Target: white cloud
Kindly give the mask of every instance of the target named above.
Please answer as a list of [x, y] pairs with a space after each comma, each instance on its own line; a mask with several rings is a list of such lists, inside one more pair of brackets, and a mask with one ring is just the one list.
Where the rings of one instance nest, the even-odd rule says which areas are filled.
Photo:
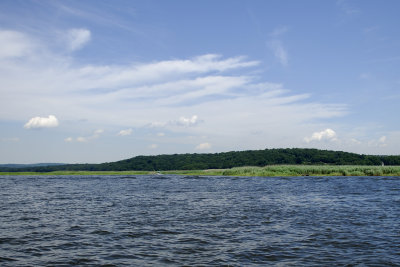
[[165, 133], [161, 132], [160, 132], [156, 134], [158, 135], [157, 136], [161, 137], [165, 136]]
[[211, 144], [206, 142], [207, 143], [202, 143], [198, 145], [197, 145], [195, 149], [198, 150], [207, 150], [211, 148], [212, 147]]
[[131, 135], [132, 133], [132, 129], [124, 129], [126, 130], [122, 130], [116, 135], [120, 136], [124, 136]]
[[198, 117], [197, 115], [194, 115], [190, 118], [182, 117], [181, 116], [177, 122], [178, 125], [188, 127], [193, 126], [197, 124], [199, 122]]
[[77, 137], [76, 140], [78, 142], [87, 142], [88, 140], [88, 138], [86, 137]]
[[281, 65], [286, 66], [288, 65], [288, 54], [286, 50], [282, 44], [280, 40], [272, 40], [267, 43], [269, 48], [271, 49], [274, 54], [274, 56], [278, 59], [281, 64]]
[[333, 130], [328, 128], [320, 132], [314, 132], [311, 137], [307, 137], [303, 139], [308, 143], [312, 141], [321, 141], [325, 140], [330, 141], [336, 141], [337, 139], [337, 134]]
[[353, 138], [351, 138], [350, 141], [351, 144], [359, 145], [363, 143], [357, 139]]
[[[1, 102], [0, 120], [22, 121], [33, 114], [42, 114], [50, 110], [59, 116], [76, 132], [85, 132], [95, 125], [117, 126], [121, 129], [136, 128], [140, 136], [143, 128], [155, 134], [168, 131], [168, 138], [175, 144], [196, 146], [192, 141], [187, 140], [184, 136], [192, 136], [196, 138], [207, 136], [210, 143], [217, 144], [221, 150], [263, 148], [267, 146], [295, 146], [304, 142], [302, 136], [307, 136], [310, 125], [315, 120], [338, 117], [346, 114], [347, 105], [311, 102], [309, 94], [295, 92], [285, 88], [283, 84], [264, 81], [255, 68], [261, 63], [242, 56], [225, 58], [219, 55], [208, 54], [190, 58], [162, 60], [150, 62], [135, 62], [124, 65], [108, 65], [84, 64], [74, 60], [73, 54], [51, 53], [43, 41], [39, 50], [45, 52], [37, 57], [28, 50], [24, 52], [35, 58], [34, 61], [12, 58], [7, 60], [7, 64], [0, 60]], [[72, 135], [73, 141], [89, 141], [91, 136], [98, 136], [102, 133], [83, 135]], [[266, 135], [248, 137], [250, 132], [262, 132]], [[79, 124], [84, 119], [87, 124]], [[301, 88], [289, 88], [296, 90]]]
[[[171, 120], [167, 122], [153, 122], [149, 124], [149, 127], [159, 128], [168, 127], [180, 126], [181, 127], [190, 127], [195, 126], [201, 122], [202, 122], [198, 117], [197, 115], [193, 115], [193, 116], [188, 118], [183, 116], [182, 116], [177, 120]], [[160, 134], [159, 132], [159, 136], [161, 136]], [[161, 133], [162, 135], [163, 137], [163, 133]]]
[[57, 127], [59, 124], [58, 120], [54, 115], [50, 115], [46, 118], [47, 117], [35, 117], [30, 119], [24, 126], [24, 128], [28, 129], [37, 128], [46, 128]]
[[[103, 129], [98, 129], [94, 131], [92, 135], [86, 136], [80, 136], [75, 139], [78, 142], [87, 142], [92, 140], [95, 139], [99, 138], [100, 136], [104, 131]], [[69, 138], [63, 139], [67, 142], [72, 142], [75, 140], [71, 137], [67, 137]]]
[[151, 149], [155, 149], [158, 148], [158, 145], [156, 144], [152, 144], [148, 147]]
[[70, 29], [67, 34], [67, 36], [68, 48], [72, 51], [78, 50], [82, 48], [90, 41], [91, 37], [91, 33], [89, 30], [85, 29]]

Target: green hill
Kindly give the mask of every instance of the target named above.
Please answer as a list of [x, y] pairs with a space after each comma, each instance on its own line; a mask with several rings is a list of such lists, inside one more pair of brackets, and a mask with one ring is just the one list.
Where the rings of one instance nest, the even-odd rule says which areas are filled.
[[[138, 156], [128, 159], [114, 162], [97, 164], [72, 164], [53, 166], [27, 167], [24, 171], [44, 172], [55, 171], [126, 171], [130, 170], [145, 171], [189, 170], [214, 169], [225, 169], [234, 167], [249, 166], [256, 166], [279, 165], [283, 164], [310, 165], [380, 165], [383, 163], [386, 165], [400, 165], [400, 156], [390, 156], [362, 155], [354, 153], [313, 149], [307, 149], [293, 148], [291, 149], [270, 149], [260, 150], [238, 151], [208, 154], [182, 154], [147, 156]], [[0, 171], [22, 171], [18, 168], [0, 168]]]
[[0, 164], [0, 169], [3, 168], [12, 168], [19, 169], [35, 167], [53, 166], [66, 165], [63, 163], [37, 163], [33, 164]]

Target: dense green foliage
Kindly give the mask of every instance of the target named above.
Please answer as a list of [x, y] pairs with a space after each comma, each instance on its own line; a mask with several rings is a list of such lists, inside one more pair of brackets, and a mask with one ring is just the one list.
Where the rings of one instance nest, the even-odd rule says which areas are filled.
[[[312, 149], [304, 149], [294, 148], [292, 149], [272, 149], [229, 152], [210, 154], [183, 154], [148, 156], [139, 156], [128, 159], [115, 162], [98, 164], [73, 164], [54, 166], [26, 167], [24, 171], [42, 172], [59, 171], [128, 171], [132, 170], [139, 171], [157, 171], [180, 170], [228, 169], [233, 167], [254, 166], [280, 165], [285, 164], [302, 165], [380, 165], [383, 163], [386, 165], [400, 165], [400, 156], [384, 156], [362, 155], [353, 153]], [[21, 168], [0, 168], [0, 171], [13, 172], [21, 171]]]
[[328, 151], [313, 149], [268, 149], [266, 150], [231, 152], [211, 154], [189, 154], [171, 155], [149, 156], [141, 156], [113, 163], [101, 164], [101, 168], [110, 169], [128, 170], [132, 169], [137, 170], [184, 170], [207, 169], [223, 169], [244, 166], [261, 166], [281, 164], [312, 164], [355, 165], [379, 165], [383, 162], [387, 165], [400, 165], [400, 157], [396, 157], [397, 161], [390, 158], [378, 156], [369, 156], [343, 152]]
[[[259, 167], [238, 167], [227, 169], [188, 170], [161, 171], [162, 174], [174, 174], [190, 176], [267, 176], [271, 177], [282, 176], [400, 176], [400, 166], [355, 166], [333, 165], [269, 165], [271, 166]], [[0, 172], [0, 175], [120, 175], [154, 175], [155, 171], [71, 171], [55, 171], [53, 172]]]

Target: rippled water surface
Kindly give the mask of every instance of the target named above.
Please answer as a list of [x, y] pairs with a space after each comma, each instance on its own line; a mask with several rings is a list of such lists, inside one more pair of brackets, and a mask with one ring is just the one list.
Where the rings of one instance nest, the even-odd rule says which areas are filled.
[[104, 265], [111, 266], [218, 266], [222, 265], [241, 266], [264, 265], [291, 266], [325, 266], [332, 265], [345, 266], [400, 266], [400, 177], [304, 177], [282, 178], [249, 177], [245, 178], [224, 177], [139, 176], [0, 176], [0, 266], [77, 266], [81, 265], [98, 266]]

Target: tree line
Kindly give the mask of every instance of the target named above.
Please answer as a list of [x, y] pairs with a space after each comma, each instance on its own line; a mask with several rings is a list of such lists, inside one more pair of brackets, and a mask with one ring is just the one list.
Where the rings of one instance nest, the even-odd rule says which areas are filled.
[[284, 164], [311, 165], [394, 165], [400, 165], [400, 156], [387, 156], [367, 155], [338, 151], [321, 150], [315, 149], [287, 148], [289, 149], [272, 149], [224, 152], [220, 153], [198, 154], [181, 154], [146, 156], [137, 156], [129, 159], [113, 162], [97, 164], [72, 164], [49, 166], [42, 166], [19, 168], [13, 168], [1, 167], [0, 171], [14, 172], [21, 171], [46, 172], [55, 171], [127, 171], [131, 170], [144, 171], [190, 170], [213, 169], [224, 169], [245, 166], [262, 166]]

